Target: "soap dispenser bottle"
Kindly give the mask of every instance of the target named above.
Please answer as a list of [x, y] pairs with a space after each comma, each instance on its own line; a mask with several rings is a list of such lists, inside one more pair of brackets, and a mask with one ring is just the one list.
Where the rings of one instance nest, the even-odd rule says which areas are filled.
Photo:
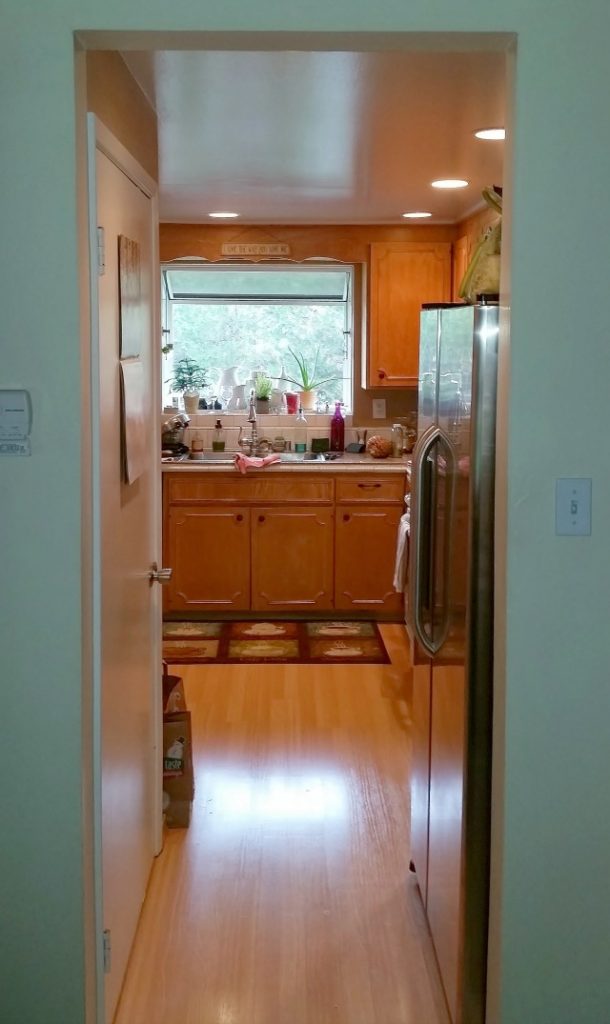
[[341, 410], [341, 402], [337, 401], [335, 404], [335, 411], [331, 419], [330, 428], [330, 450], [336, 452], [342, 452], [344, 448], [345, 422]]
[[217, 418], [213, 434], [212, 445], [212, 451], [224, 451], [225, 447], [225, 436], [220, 419]]
[[307, 449], [307, 421], [304, 415], [301, 404], [299, 406], [299, 410], [296, 418], [294, 432], [294, 446], [295, 452], [305, 452]]

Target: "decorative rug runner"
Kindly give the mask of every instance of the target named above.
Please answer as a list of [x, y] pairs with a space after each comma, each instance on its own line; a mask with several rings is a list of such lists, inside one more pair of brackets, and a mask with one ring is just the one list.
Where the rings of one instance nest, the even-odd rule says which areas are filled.
[[163, 625], [163, 660], [169, 664], [214, 662], [222, 663], [388, 663], [390, 659], [376, 623], [369, 621], [257, 621], [224, 622], [166, 621]]

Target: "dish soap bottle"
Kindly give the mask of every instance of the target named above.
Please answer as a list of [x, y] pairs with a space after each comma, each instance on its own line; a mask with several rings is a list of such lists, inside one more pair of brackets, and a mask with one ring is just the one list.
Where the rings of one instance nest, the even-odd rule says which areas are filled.
[[299, 404], [299, 410], [296, 418], [294, 432], [294, 448], [295, 452], [305, 452], [307, 449], [307, 421], [303, 413], [302, 406]]
[[335, 404], [335, 411], [331, 419], [330, 430], [330, 451], [343, 452], [344, 448], [345, 421], [341, 411], [341, 402], [336, 401]]
[[225, 447], [225, 436], [220, 419], [217, 419], [214, 430], [212, 442], [212, 451], [224, 451]]

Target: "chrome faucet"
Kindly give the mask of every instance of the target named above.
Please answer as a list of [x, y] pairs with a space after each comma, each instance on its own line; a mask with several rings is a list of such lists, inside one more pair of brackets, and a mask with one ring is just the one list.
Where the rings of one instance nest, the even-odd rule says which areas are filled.
[[257, 419], [254, 391], [251, 391], [249, 405], [248, 423], [251, 427], [250, 437], [242, 437], [244, 428], [240, 427], [238, 441], [238, 446], [246, 451], [251, 456], [265, 454], [271, 450], [271, 443], [265, 438], [258, 438]]

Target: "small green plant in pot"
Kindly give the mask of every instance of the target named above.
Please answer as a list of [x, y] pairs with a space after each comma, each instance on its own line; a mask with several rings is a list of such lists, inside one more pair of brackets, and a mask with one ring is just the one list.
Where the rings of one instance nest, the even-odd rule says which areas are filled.
[[272, 380], [265, 374], [259, 374], [256, 374], [254, 382], [254, 391], [256, 402], [256, 406], [257, 412], [268, 412], [269, 402], [273, 388]]
[[207, 370], [190, 357], [183, 357], [175, 364], [173, 375], [165, 382], [170, 384], [172, 391], [183, 395], [184, 399], [185, 409], [190, 414], [196, 413], [198, 408], [200, 389], [207, 384]]
[[316, 389], [326, 383], [341, 379], [334, 376], [319, 379], [316, 374], [319, 349], [317, 349], [311, 366], [303, 355], [289, 348], [288, 350], [297, 365], [297, 371], [294, 378], [285, 374], [283, 379], [297, 386], [300, 392], [300, 404], [304, 410], [310, 410], [315, 407]]

